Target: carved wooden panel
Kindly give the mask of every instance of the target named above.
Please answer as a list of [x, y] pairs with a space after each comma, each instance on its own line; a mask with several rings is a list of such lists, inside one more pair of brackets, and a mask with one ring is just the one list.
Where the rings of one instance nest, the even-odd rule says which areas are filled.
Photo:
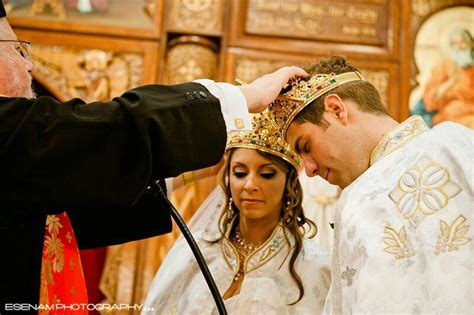
[[301, 0], [244, 0], [232, 2], [230, 40], [231, 46], [237, 46], [251, 48], [258, 48], [264, 41], [266, 49], [309, 54], [323, 54], [329, 51], [340, 53], [349, 53], [353, 55], [395, 58], [397, 54], [398, 40], [398, 28], [400, 9], [394, 1], [384, 0], [349, 1], [345, 0], [331, 1]]
[[143, 81], [143, 55], [136, 53], [116, 52], [97, 49], [85, 49], [69, 48], [62, 46], [50, 46], [37, 44], [32, 51], [32, 59], [34, 66], [34, 75], [36, 80], [47, 86], [52, 93], [62, 100], [67, 100], [73, 98], [80, 98], [87, 102], [108, 100], [123, 93], [127, 90], [137, 86]]
[[45, 37], [42, 31], [26, 31], [20, 30], [16, 32], [20, 38], [28, 38], [32, 43], [32, 60], [34, 65], [33, 76], [54, 95], [61, 100], [65, 100], [75, 97], [80, 97], [87, 101], [102, 100], [107, 100], [119, 95], [128, 89], [146, 83], [155, 82], [157, 70], [157, 55], [159, 47], [157, 43], [142, 41], [124, 40], [69, 34], [65, 36], [61, 34], [49, 34]]
[[[317, 61], [319, 57], [298, 56], [292, 55], [273, 53], [269, 53], [252, 50], [230, 49], [226, 56], [226, 81], [233, 82], [236, 78], [246, 82], [250, 82], [262, 75], [273, 71], [283, 66], [292, 65], [297, 65], [303, 67], [309, 66]], [[378, 90], [384, 103], [393, 117], [398, 118], [399, 114], [398, 93], [398, 73], [397, 66], [387, 62], [371, 62], [356, 60], [350, 60], [350, 62], [360, 69], [362, 74], [366, 80], [372, 83]]]
[[82, 1], [44, 0], [18, 0], [9, 2], [10, 11], [8, 18], [11, 23], [17, 27], [46, 29], [61, 32], [66, 31], [93, 34], [112, 35], [126, 37], [158, 38], [162, 32], [163, 7], [162, 0], [136, 0]]
[[40, 14], [45, 11], [48, 6], [50, 7], [54, 15], [61, 19], [65, 19], [66, 15], [64, 4], [59, 0], [34, 0], [29, 12], [30, 15], [35, 15]]
[[247, 12], [245, 29], [246, 33], [256, 35], [264, 35], [289, 38], [300, 38], [314, 40], [375, 45], [381, 46], [385, 45], [388, 29], [388, 0], [367, 1], [360, 3], [353, 1], [349, 3], [342, 1], [335, 1], [287, 0], [248, 0]]
[[176, 84], [190, 81], [201, 78], [205, 78], [214, 79], [217, 71], [218, 59], [217, 45], [209, 39], [199, 36], [191, 36], [181, 36], [169, 41], [166, 62], [166, 77], [165, 82], [169, 84]]
[[364, 79], [368, 81], [374, 85], [380, 94], [383, 103], [389, 108], [391, 104], [389, 99], [391, 90], [389, 89], [390, 81], [390, 74], [389, 70], [385, 69], [373, 69], [361, 67], [360, 69]]
[[224, 10], [226, 2], [223, 0], [169, 0], [166, 2], [167, 20], [167, 30], [175, 32], [210, 34], [219, 35], [223, 33]]

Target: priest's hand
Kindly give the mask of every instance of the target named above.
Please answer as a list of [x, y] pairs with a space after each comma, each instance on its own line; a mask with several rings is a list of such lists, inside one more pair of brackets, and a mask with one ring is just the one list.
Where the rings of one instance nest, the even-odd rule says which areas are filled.
[[279, 94], [282, 89], [290, 79], [300, 77], [306, 78], [310, 75], [299, 67], [293, 66], [288, 67], [283, 67], [272, 73], [261, 76], [263, 77], [258, 78], [251, 83], [239, 86], [243, 94], [245, 95], [249, 111], [250, 112], [254, 113], [263, 111]]

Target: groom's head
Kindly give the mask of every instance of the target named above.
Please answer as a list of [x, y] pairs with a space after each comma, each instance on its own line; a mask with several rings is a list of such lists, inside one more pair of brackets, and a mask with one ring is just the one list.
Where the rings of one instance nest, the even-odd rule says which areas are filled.
[[344, 57], [336, 56], [320, 60], [307, 71], [311, 74], [313, 79], [308, 81], [309, 89], [309, 100], [316, 98], [306, 104], [292, 119], [286, 133], [286, 138], [292, 147], [303, 159], [308, 176], [319, 175], [331, 183], [336, 184], [343, 188], [352, 182], [367, 169], [370, 152], [367, 152], [369, 146], [364, 143], [367, 132], [367, 124], [374, 118], [388, 116], [388, 112], [382, 102], [379, 94], [372, 84], [362, 79], [358, 69], [348, 63]]

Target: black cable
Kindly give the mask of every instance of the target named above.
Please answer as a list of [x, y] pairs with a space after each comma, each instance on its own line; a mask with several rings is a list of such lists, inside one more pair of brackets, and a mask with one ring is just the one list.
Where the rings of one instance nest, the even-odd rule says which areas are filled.
[[154, 194], [160, 194], [166, 201], [169, 206], [171, 216], [175, 221], [180, 229], [182, 233], [189, 245], [194, 255], [206, 281], [208, 285], [216, 304], [218, 310], [220, 315], [228, 315], [224, 304], [218, 289], [210, 272], [199, 248], [191, 233], [179, 213], [164, 193], [161, 187], [155, 182], [152, 180], [150, 185], [151, 189]]

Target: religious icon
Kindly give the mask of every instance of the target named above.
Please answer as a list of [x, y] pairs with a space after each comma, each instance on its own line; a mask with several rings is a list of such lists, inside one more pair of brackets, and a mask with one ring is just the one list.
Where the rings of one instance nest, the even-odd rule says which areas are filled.
[[[465, 7], [458, 7], [444, 10], [436, 14], [425, 22], [419, 31], [415, 45], [415, 57], [420, 74], [418, 80], [420, 84], [417, 92], [418, 96], [414, 97], [412, 92], [411, 113], [422, 116], [428, 125], [432, 126], [445, 121], [453, 121], [474, 128], [474, 49], [472, 17], [474, 13], [474, 9]], [[435, 37], [431, 34], [442, 34], [442, 37]], [[441, 42], [435, 43], [440, 38]], [[458, 22], [453, 25], [453, 21]]]

